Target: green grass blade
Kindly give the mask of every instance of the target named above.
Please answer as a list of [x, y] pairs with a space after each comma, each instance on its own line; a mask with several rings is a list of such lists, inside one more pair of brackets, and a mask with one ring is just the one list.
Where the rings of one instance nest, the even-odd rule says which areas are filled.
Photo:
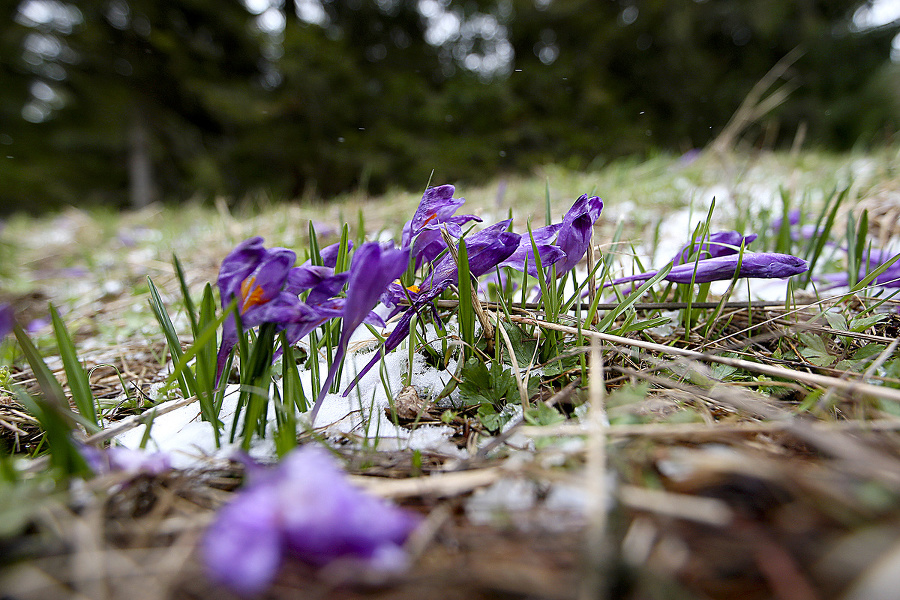
[[627, 310], [653, 285], [664, 278], [668, 274], [672, 267], [671, 262], [656, 274], [645, 282], [640, 287], [629, 294], [615, 308], [607, 313], [597, 326], [596, 330], [604, 333], [616, 319]]
[[843, 301], [849, 300], [851, 296], [868, 286], [873, 281], [900, 259], [900, 253], [889, 260], [879, 266], [866, 275], [866, 277], [851, 288], [849, 293], [845, 296]]
[[100, 430], [93, 396], [91, 390], [88, 376], [78, 359], [76, 349], [69, 333], [55, 306], [51, 304], [50, 309], [51, 318], [59, 352], [64, 368], [73, 401], [79, 413], [92, 424], [91, 434]]
[[313, 222], [310, 220], [308, 225], [310, 242], [309, 241], [310, 256], [310, 260], [313, 265], [321, 266], [323, 263], [320, 252], [320, 247], [318, 241], [317, 236]]
[[816, 265], [829, 238], [840, 206], [849, 193], [850, 186], [844, 188], [837, 195], [825, 219], [824, 225], [820, 228], [819, 224], [822, 220], [822, 216], [825, 212], [825, 209], [820, 214], [816, 224], [816, 234], [811, 239], [809, 244], [806, 259], [810, 262], [810, 267], [801, 281], [803, 287], [807, 286], [811, 280]]
[[250, 349], [246, 373], [241, 383], [241, 396], [245, 409], [245, 416], [241, 448], [248, 451], [254, 434], [265, 435], [271, 378], [272, 363], [274, 350], [276, 323], [264, 323], [260, 327], [258, 336]]
[[71, 411], [62, 407], [59, 403], [46, 396], [42, 398], [33, 398], [21, 390], [15, 389], [17, 400], [22, 406], [38, 420], [44, 433], [50, 459], [51, 468], [57, 469], [63, 476], [90, 476], [92, 472], [83, 456], [78, 450], [72, 438], [73, 423]]
[[16, 324], [14, 328], [14, 334], [40, 388], [47, 403], [67, 419], [82, 426], [87, 430], [92, 432], [98, 430], [96, 424], [89, 421], [84, 417], [70, 409], [62, 387], [42, 358], [39, 352], [20, 325]]
[[192, 299], [182, 266], [177, 256], [173, 252], [173, 264], [181, 290], [183, 301], [192, 329], [192, 334], [196, 337], [200, 327], [198, 321], [197, 311]]
[[[173, 364], [177, 365], [182, 364], [181, 360], [183, 353], [177, 333], [165, 307], [158, 290], [152, 280], [148, 276], [148, 282], [151, 296], [149, 302], [152, 310], [167, 341]], [[197, 388], [195, 378], [188, 368], [174, 369], [181, 391], [185, 398], [195, 395]]]
[[293, 346], [287, 344], [286, 332], [282, 331], [280, 335], [281, 343], [283, 352], [282, 357], [282, 377], [283, 397], [286, 405], [294, 405], [300, 413], [305, 412], [309, 409], [308, 400], [303, 389], [299, 374], [298, 366], [296, 363]]
[[475, 346], [475, 312], [473, 307], [472, 290], [472, 281], [469, 266], [466, 243], [464, 239], [460, 239], [458, 249], [457, 261], [458, 271], [458, 298], [459, 302], [458, 315], [460, 334], [464, 345], [463, 352], [466, 361], [471, 357]]
[[545, 181], [545, 224], [548, 226], [552, 224], [553, 218], [551, 204], [551, 199], [549, 181], [549, 176]]

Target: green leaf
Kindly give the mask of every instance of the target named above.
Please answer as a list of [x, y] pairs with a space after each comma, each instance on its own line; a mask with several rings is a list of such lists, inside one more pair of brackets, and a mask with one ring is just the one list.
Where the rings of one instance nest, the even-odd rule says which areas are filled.
[[597, 330], [601, 332], [606, 331], [613, 322], [625, 311], [638, 301], [647, 290], [657, 282], [663, 279], [669, 272], [672, 268], [673, 264], [669, 263], [656, 274], [641, 285], [638, 289], [633, 291], [621, 302], [612, 310], [608, 312], [597, 326]]
[[649, 388], [649, 382], [643, 382], [636, 384], [627, 384], [609, 394], [606, 400], [606, 404], [609, 408], [641, 402], [646, 398]]
[[524, 412], [523, 416], [526, 422], [532, 425], [541, 426], [547, 426], [556, 424], [565, 421], [565, 416], [554, 408], [548, 406], [542, 402], [537, 402], [534, 407]]
[[[463, 367], [460, 376], [461, 382], [459, 386], [460, 396], [466, 405], [478, 405], [488, 403], [500, 408], [508, 403], [520, 403], [520, 396], [515, 376], [500, 363], [494, 360], [490, 368], [482, 361], [477, 358], [470, 358]], [[529, 382], [529, 395], [536, 389], [537, 378], [533, 377]]]
[[887, 314], [876, 314], [873, 315], [851, 319], [849, 326], [850, 330], [859, 333], [865, 330], [879, 322], [887, 318]]
[[804, 347], [799, 349], [802, 356], [813, 365], [820, 366], [829, 366], [835, 362], [835, 358], [828, 352], [826, 344], [822, 337], [812, 334], [803, 332], [799, 334], [800, 340]]
[[[535, 357], [538, 340], [535, 338], [529, 338], [521, 328], [513, 323], [501, 322], [500, 324], [504, 329], [509, 337], [519, 367], [526, 368], [531, 364], [532, 357]], [[509, 353], [504, 344], [502, 348], [502, 356], [507, 360], [511, 360]]]
[[842, 313], [829, 310], [824, 312], [824, 315], [831, 328], [841, 331], [845, 331], [848, 330], [848, 326], [846, 318]]

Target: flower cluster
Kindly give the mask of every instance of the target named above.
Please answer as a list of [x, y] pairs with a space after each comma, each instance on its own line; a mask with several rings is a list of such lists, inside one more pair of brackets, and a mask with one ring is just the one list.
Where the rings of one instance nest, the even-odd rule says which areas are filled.
[[[328, 319], [342, 317], [342, 329], [328, 372], [309, 417], [312, 424], [340, 369], [351, 335], [362, 323], [385, 324], [373, 310], [381, 302], [396, 321], [382, 348], [384, 354], [397, 348], [408, 335], [415, 315], [438, 315], [432, 302], [452, 285], [460, 283], [456, 254], [447, 244], [455, 245], [465, 236], [469, 274], [476, 279], [505, 267], [537, 276], [539, 263], [545, 275], [560, 277], [572, 270], [583, 258], [591, 243], [593, 228], [604, 206], [600, 198], [586, 195], [579, 197], [559, 222], [534, 230], [528, 235], [511, 232], [511, 220], [503, 220], [466, 236], [462, 226], [482, 220], [471, 214], [456, 215], [465, 199], [454, 198], [454, 186], [444, 185], [427, 189], [413, 217], [405, 224], [399, 248], [390, 243], [367, 242], [354, 251], [348, 272], [334, 272], [340, 248], [332, 245], [322, 250], [323, 265], [304, 264], [294, 267], [295, 253], [283, 248], [264, 248], [262, 238], [251, 238], [241, 244], [224, 260], [218, 281], [223, 307], [235, 300], [244, 329], [271, 322], [285, 331], [288, 344], [293, 344]], [[704, 283], [736, 277], [785, 278], [809, 269], [806, 260], [787, 254], [743, 252], [743, 248], [755, 240], [756, 236], [729, 231], [713, 233], [678, 250], [664, 279], [677, 283]], [[234, 318], [227, 320], [218, 359], [219, 374], [238, 338]], [[361, 378], [379, 362], [381, 355], [376, 354], [343, 392], [347, 396]], [[610, 285], [650, 279], [658, 270], [613, 280]], [[411, 270], [417, 284], [408, 279]]]
[[401, 546], [420, 521], [417, 516], [370, 495], [351, 485], [332, 457], [318, 447], [302, 447], [285, 456], [275, 469], [267, 470], [249, 463], [248, 483], [218, 514], [206, 533], [202, 545], [205, 562], [210, 578], [248, 596], [265, 590], [274, 578], [285, 556], [292, 556], [318, 567], [337, 559], [350, 559], [368, 567], [383, 570], [403, 569], [406, 558]]
[[[454, 186], [446, 185], [427, 189], [413, 217], [405, 224], [399, 249], [388, 243], [367, 242], [355, 251], [348, 271], [336, 274], [335, 267], [340, 248], [336, 245], [322, 249], [323, 266], [308, 262], [295, 267], [296, 253], [284, 248], [265, 248], [262, 237], [254, 237], [243, 242], [224, 259], [218, 278], [222, 306], [227, 307], [235, 302], [244, 330], [272, 322], [285, 332], [288, 344], [294, 344], [327, 320], [338, 317], [342, 319], [342, 330], [331, 366], [310, 415], [313, 422], [324, 398], [339, 370], [351, 335], [362, 323], [385, 324], [373, 310], [380, 301], [393, 311], [390, 316], [403, 312], [384, 346], [385, 353], [394, 350], [408, 335], [412, 317], [424, 310], [431, 311], [432, 301], [451, 285], [458, 283], [459, 274], [454, 255], [447, 251], [447, 239], [458, 240], [463, 237], [462, 225], [482, 220], [474, 215], [455, 215], [466, 200], [453, 197]], [[476, 279], [502, 266], [536, 274], [534, 250], [536, 245], [542, 266], [556, 265], [557, 276], [570, 271], [583, 257], [589, 246], [594, 225], [604, 205], [599, 198], [583, 195], [576, 201], [560, 222], [534, 231], [531, 237], [509, 231], [512, 220], [501, 221], [466, 237], [470, 274]], [[226, 320], [217, 360], [217, 382], [238, 339], [237, 322], [231, 317]], [[421, 270], [420, 285], [405, 287], [399, 281], [412, 262], [417, 273]], [[377, 357], [361, 370], [356, 380], [345, 391], [345, 396], [360, 378], [379, 361]]]

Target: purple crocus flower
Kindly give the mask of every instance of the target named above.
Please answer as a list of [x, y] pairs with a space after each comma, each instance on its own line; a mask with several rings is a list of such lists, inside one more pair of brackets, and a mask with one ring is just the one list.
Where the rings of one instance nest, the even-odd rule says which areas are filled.
[[676, 255], [673, 259], [673, 265], [695, 262], [690, 258], [695, 254], [701, 251], [700, 260], [738, 253], [742, 245], [747, 246], [757, 238], [757, 234], [742, 235], [736, 231], [725, 231], [711, 234], [701, 242], [685, 245]]
[[[509, 257], [519, 245], [522, 237], [518, 234], [507, 231], [512, 220], [508, 219], [490, 226], [466, 238], [466, 244], [470, 273], [475, 279], [490, 271]], [[420, 294], [430, 300], [437, 296], [450, 285], [458, 282], [458, 269], [452, 256], [448, 253], [435, 263], [431, 272], [420, 287]]]
[[[320, 249], [319, 253], [323, 266], [335, 269], [337, 261], [341, 248], [341, 243], [335, 243]], [[348, 252], [352, 250], [353, 246], [352, 240], [348, 240]], [[305, 262], [302, 266], [311, 266], [312, 262], [311, 259]]]
[[[295, 252], [282, 248], [265, 249], [261, 236], [242, 241], [223, 261], [218, 278], [222, 306], [226, 308], [236, 297], [243, 327], [248, 329], [265, 323], [276, 323], [287, 332], [288, 343], [294, 343], [323, 322], [342, 313], [342, 308], [328, 301], [341, 290], [347, 278], [346, 274], [333, 274], [333, 268], [308, 264], [293, 267], [296, 257]], [[229, 353], [237, 343], [238, 335], [234, 317], [228, 317], [223, 326], [223, 337], [217, 359], [217, 383], [220, 378]], [[296, 294], [311, 290], [306, 302], [302, 302]]]
[[[788, 221], [790, 236], [792, 240], [809, 239], [817, 235], [818, 231], [815, 224], [809, 223], [799, 226], [801, 221], [802, 213], [800, 209], [793, 209], [788, 212]], [[781, 230], [783, 220], [780, 216], [773, 219], [771, 223], [771, 228], [776, 234]]]
[[503, 262], [497, 267], [508, 267], [518, 271], [524, 271], [527, 263], [528, 274], [537, 278], [537, 263], [534, 256], [534, 246], [532, 246], [532, 237], [540, 255], [542, 269], [546, 268], [566, 257], [566, 253], [558, 246], [553, 243], [563, 223], [556, 223], [532, 231], [531, 234], [522, 234], [518, 248]]
[[578, 198], [571, 208], [564, 216], [556, 243], [566, 254], [566, 258], [557, 265], [557, 273], [560, 275], [569, 271], [577, 265], [587, 251], [592, 237], [593, 227], [603, 208], [603, 201], [598, 197], [589, 197], [585, 194]]
[[322, 566], [338, 559], [352, 559], [370, 568], [401, 570], [406, 560], [402, 545], [419, 521], [417, 516], [363, 492], [349, 483], [333, 458], [318, 447], [306, 446], [290, 452], [273, 471], [251, 472], [248, 483], [232, 500], [220, 510], [204, 536], [202, 547], [206, 569], [211, 578], [242, 594], [250, 595], [264, 591], [273, 580], [284, 558], [293, 556], [314, 566]]
[[384, 246], [376, 242], [371, 242], [362, 245], [352, 257], [347, 285], [347, 295], [342, 313], [342, 330], [337, 350], [330, 369], [310, 415], [310, 421], [314, 424], [317, 413], [343, 359], [351, 335], [367, 318], [390, 284], [403, 274], [409, 263], [410, 250]]
[[[800, 258], [790, 255], [775, 253], [744, 253], [737, 276], [741, 278], [786, 278], [807, 271], [810, 263]], [[706, 283], [715, 281], [732, 279], [738, 269], [739, 253], [675, 265], [665, 277], [666, 281], [677, 283]], [[614, 280], [606, 286], [651, 279], [658, 271], [643, 273]]]
[[537, 246], [543, 269], [555, 263], [557, 276], [562, 276], [576, 266], [588, 250], [592, 236], [594, 224], [601, 214], [603, 203], [599, 197], [589, 197], [585, 194], [579, 197], [564, 216], [562, 222], [537, 229], [529, 235], [523, 235], [518, 248], [501, 266], [523, 271], [527, 262], [529, 275], [538, 276], [532, 245], [532, 236]]
[[452, 198], [456, 188], [451, 185], [443, 185], [427, 189], [412, 219], [404, 225], [401, 247], [411, 247], [412, 256], [416, 258], [416, 269], [424, 262], [432, 262], [446, 247], [440, 232], [442, 228], [447, 230], [454, 238], [462, 235], [461, 225], [473, 221], [481, 222], [480, 218], [474, 215], [455, 215], [455, 213], [466, 201], [461, 198]]
[[[886, 251], [875, 249], [869, 251], [865, 251], [863, 255], [863, 262], [868, 263], [868, 268], [861, 267], [857, 279], [859, 281], [863, 280], [870, 272], [892, 259], [896, 254]], [[870, 283], [872, 285], [891, 288], [900, 287], [900, 260], [898, 260], [879, 275]], [[849, 285], [849, 278], [846, 272], [841, 273], [827, 274], [821, 277], [835, 286], [845, 286]]]
[[[873, 280], [873, 284], [885, 287], [900, 287], [900, 261], [899, 259]], [[863, 257], [868, 263], [870, 272], [895, 257], [894, 253], [873, 249]], [[868, 274], [861, 271], [859, 278], [861, 281]]]

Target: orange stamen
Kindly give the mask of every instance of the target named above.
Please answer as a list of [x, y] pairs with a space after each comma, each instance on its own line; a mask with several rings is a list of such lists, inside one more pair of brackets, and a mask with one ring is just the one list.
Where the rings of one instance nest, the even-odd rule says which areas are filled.
[[241, 282], [241, 295], [243, 302], [241, 310], [242, 315], [251, 307], [263, 304], [268, 301], [262, 288], [255, 283], [256, 277], [250, 277]]

